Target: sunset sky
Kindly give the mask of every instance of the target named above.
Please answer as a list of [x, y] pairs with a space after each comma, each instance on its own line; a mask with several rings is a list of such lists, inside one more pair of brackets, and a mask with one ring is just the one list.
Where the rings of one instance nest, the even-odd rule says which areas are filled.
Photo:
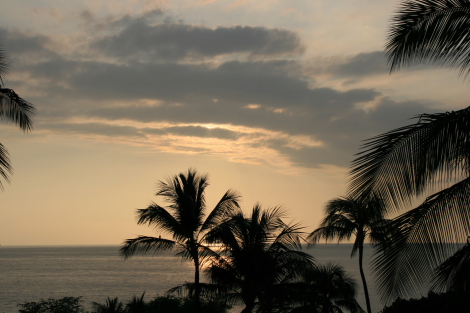
[[135, 225], [136, 208], [145, 208], [152, 200], [163, 205], [163, 200], [154, 196], [157, 181], [194, 167], [201, 173], [209, 173], [212, 182], [207, 191], [209, 208], [231, 187], [243, 195], [242, 206], [247, 213], [257, 201], [265, 207], [281, 205], [290, 212], [289, 220], [300, 222], [311, 232], [322, 219], [324, 203], [346, 193], [349, 166], [364, 139], [410, 123], [410, 118], [418, 114], [460, 109], [467, 106], [470, 85], [455, 70], [420, 65], [389, 74], [383, 51], [389, 20], [400, 2], [395, 0], [159, 0], [70, 0], [18, 0], [3, 3], [0, 13], [0, 40], [11, 61], [11, 74], [3, 78], [5, 85], [36, 106], [38, 111], [32, 133], [24, 134], [15, 126], [2, 121], [0, 142], [9, 149], [14, 170], [11, 182], [0, 195], [0, 245], [118, 244], [137, 235], [159, 234], [149, 228]]

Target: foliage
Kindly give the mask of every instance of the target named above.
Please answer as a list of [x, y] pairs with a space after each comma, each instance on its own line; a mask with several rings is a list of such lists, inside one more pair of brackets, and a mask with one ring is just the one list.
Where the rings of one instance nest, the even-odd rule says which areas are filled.
[[[3, 80], [9, 71], [10, 65], [4, 50], [0, 45], [0, 119], [5, 119], [19, 126], [21, 130], [27, 132], [32, 130], [32, 119], [36, 111], [36, 110], [32, 104], [18, 96], [18, 95], [14, 90], [3, 87], [4, 83]], [[0, 176], [2, 176], [5, 181], [9, 182], [9, 176], [12, 172], [12, 167], [10, 163], [9, 155], [7, 149], [0, 143]], [[2, 183], [0, 180], [0, 189], [4, 189]]]
[[422, 284], [438, 266], [459, 249], [459, 244], [449, 244], [465, 242], [470, 232], [470, 210], [468, 206], [470, 198], [470, 179], [468, 175], [470, 168], [469, 148], [470, 126], [470, 107], [459, 111], [436, 114], [424, 114], [420, 116], [417, 123], [396, 129], [368, 140], [365, 146], [365, 150], [353, 163], [351, 189], [352, 194], [363, 192], [375, 192], [388, 204], [399, 208], [406, 204], [410, 204], [415, 197], [434, 187], [444, 188], [425, 200], [421, 205], [393, 219], [389, 227], [396, 232], [387, 241], [380, 245], [374, 263], [379, 289], [384, 300], [389, 301], [397, 297], [406, 297], [420, 292]]
[[286, 213], [280, 208], [262, 210], [260, 205], [255, 205], [249, 218], [240, 212], [234, 215], [229, 219], [217, 226], [208, 233], [207, 240], [212, 243], [221, 245], [219, 255], [215, 258], [207, 269], [206, 274], [211, 283], [204, 286], [205, 292], [222, 295], [223, 299], [232, 304], [243, 303], [246, 308], [241, 312], [251, 312], [255, 309], [259, 312], [275, 312], [286, 305], [293, 296], [293, 285], [306, 271], [314, 266], [313, 257], [300, 251], [302, 230], [298, 224], [290, 225], [285, 224], [282, 220]]
[[460, 312], [468, 312], [470, 305], [470, 299], [466, 296], [452, 293], [438, 294], [430, 292], [427, 297], [423, 297], [419, 299], [407, 299], [407, 300], [399, 298], [394, 301], [390, 306], [386, 306], [380, 313], [414, 313], [418, 312], [435, 313]]
[[430, 289], [440, 291], [446, 291], [469, 293], [470, 291], [470, 242], [467, 242], [467, 244], [461, 248], [454, 254], [436, 268], [432, 288]]
[[127, 313], [146, 313], [147, 311], [147, 305], [145, 301], [144, 302], [145, 291], [139, 298], [135, 295], [126, 303], [126, 307]]
[[454, 67], [459, 67], [462, 74], [468, 75], [470, 68], [470, 31], [470, 0], [407, 0], [402, 2], [399, 10], [392, 20], [387, 39], [386, 50], [389, 62], [392, 70], [405, 66], [425, 61]]
[[321, 223], [319, 228], [312, 232], [308, 237], [311, 243], [316, 243], [323, 239], [327, 241], [337, 239], [338, 241], [348, 240], [355, 234], [355, 240], [351, 254], [351, 258], [359, 251], [359, 267], [365, 295], [368, 313], [371, 313], [371, 309], [369, 295], [363, 267], [363, 254], [364, 242], [367, 238], [372, 242], [379, 242], [383, 240], [384, 233], [389, 223], [384, 217], [386, 212], [386, 208], [384, 203], [381, 198], [370, 195], [364, 195], [356, 198], [352, 197], [336, 198], [329, 201], [325, 207], [325, 217]]
[[92, 302], [92, 306], [93, 310], [94, 313], [125, 313], [125, 308], [123, 304], [117, 297], [113, 298], [108, 297], [105, 302], [106, 303], [102, 304], [96, 302]]
[[83, 302], [82, 297], [65, 297], [60, 299], [48, 299], [46, 300], [42, 299], [38, 302], [27, 302], [16, 305], [22, 308], [19, 309], [19, 313], [83, 313], [84, 309], [82, 303]]
[[316, 268], [312, 268], [302, 276], [296, 289], [298, 301], [301, 305], [292, 310], [291, 313], [317, 312], [320, 313], [342, 313], [344, 308], [352, 313], [360, 313], [364, 312], [355, 299], [356, 295], [357, 284], [351, 276], [347, 274], [342, 266], [332, 263], [325, 265], [320, 265]]
[[[387, 205], [398, 209], [411, 204], [415, 198], [437, 188], [441, 190], [427, 198], [421, 205], [395, 218], [390, 225], [397, 231], [384, 244], [380, 245], [374, 264], [380, 293], [387, 302], [397, 297], [406, 297], [420, 292], [423, 283], [434, 272], [434, 288], [450, 290], [455, 289], [456, 283], [461, 286], [470, 284], [470, 262], [466, 261], [466, 255], [463, 245], [470, 233], [470, 210], [468, 206], [470, 192], [470, 137], [470, 107], [462, 110], [436, 114], [423, 114], [416, 117], [418, 121], [414, 124], [396, 129], [369, 139], [364, 146], [364, 150], [353, 163], [350, 192], [354, 196], [372, 192], [383, 198]], [[408, 0], [403, 2], [390, 27], [386, 49], [392, 70], [415, 63], [428, 61], [460, 68], [461, 74], [468, 75], [470, 70], [470, 0]]]
[[239, 209], [238, 202], [240, 196], [234, 191], [228, 190], [210, 213], [206, 216], [206, 207], [205, 190], [209, 184], [207, 175], [198, 175], [195, 169], [189, 169], [186, 174], [182, 173], [169, 178], [166, 182], [159, 181], [156, 196], [163, 196], [170, 205], [166, 208], [153, 203], [145, 209], [141, 209], [137, 211], [138, 224], [146, 224], [172, 236], [172, 240], [160, 237], [139, 236], [125, 241], [121, 248], [122, 257], [127, 258], [139, 253], [155, 253], [161, 251], [176, 249], [176, 255], [185, 260], [190, 260], [194, 263], [195, 271], [195, 281], [194, 296], [196, 303], [196, 311], [200, 311], [200, 288], [199, 275], [201, 267], [214, 253], [208, 246], [204, 245], [206, 234], [231, 213]]
[[[168, 295], [166, 296], [158, 296], [149, 302], [147, 306], [147, 313], [193, 313], [195, 309], [195, 304], [193, 300], [189, 297], [181, 298]], [[202, 312], [207, 313], [226, 313], [230, 306], [221, 301], [207, 300], [203, 300], [201, 304]]]

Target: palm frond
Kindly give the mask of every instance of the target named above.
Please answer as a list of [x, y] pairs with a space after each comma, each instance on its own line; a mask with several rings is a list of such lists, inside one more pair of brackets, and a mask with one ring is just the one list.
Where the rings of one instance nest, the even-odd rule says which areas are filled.
[[274, 239], [273, 244], [279, 243], [283, 245], [288, 249], [298, 250], [302, 249], [301, 245], [302, 235], [304, 234], [303, 229], [306, 227], [301, 226], [299, 222], [291, 225], [286, 225], [283, 227], [281, 227], [278, 233]]
[[190, 232], [195, 232], [199, 230], [203, 223], [205, 216], [205, 189], [209, 184], [207, 175], [199, 175], [195, 169], [190, 168], [187, 173], [181, 173], [172, 177], [168, 178], [166, 182], [162, 181], [158, 182], [156, 195], [165, 197], [165, 200], [170, 204], [169, 206], [172, 210], [172, 214], [175, 218], [184, 228]]
[[147, 224], [157, 229], [160, 229], [167, 233], [172, 235], [175, 239], [179, 241], [183, 241], [187, 239], [192, 232], [191, 229], [187, 229], [183, 227], [180, 222], [176, 220], [174, 216], [164, 208], [152, 202], [146, 209], [138, 209], [136, 214], [137, 218], [137, 224], [141, 225], [143, 224]]
[[[0, 176], [1, 176], [6, 180], [4, 181], [10, 182], [10, 178], [9, 175], [12, 174], [12, 169], [9, 156], [8, 150], [0, 143]], [[4, 188], [2, 183], [0, 180], [0, 189], [3, 190]]]
[[198, 244], [198, 252], [201, 266], [203, 266], [209, 262], [216, 260], [220, 258], [221, 258], [220, 254], [213, 250], [209, 247], [201, 244]]
[[144, 299], [145, 295], [144, 291], [140, 297], [138, 297], [135, 295], [128, 301], [127, 302], [125, 306], [127, 310], [128, 313], [146, 313], [146, 308], [147, 304]]
[[207, 217], [200, 231], [204, 232], [223, 222], [223, 221], [240, 212], [239, 200], [241, 199], [241, 195], [237, 192], [233, 190], [228, 190]]
[[318, 309], [320, 312], [333, 310], [335, 312], [342, 312], [342, 309], [346, 309], [352, 312], [364, 312], [355, 299], [356, 296], [357, 284], [353, 278], [346, 272], [342, 266], [334, 263], [329, 263], [325, 265], [319, 265], [315, 268], [310, 269], [302, 278], [302, 280], [297, 284], [296, 289], [299, 295], [296, 302], [302, 305], [290, 312], [312, 312], [312, 309]]
[[19, 126], [23, 131], [27, 132], [32, 130], [33, 124], [33, 118], [36, 112], [36, 110], [32, 104], [18, 96], [14, 90], [7, 88], [0, 87], [0, 118], [5, 119]]
[[318, 243], [321, 239], [325, 239], [327, 242], [336, 238], [338, 242], [345, 240], [349, 240], [355, 231], [355, 227], [350, 227], [351, 222], [347, 224], [345, 220], [343, 225], [338, 223], [338, 226], [334, 225], [321, 227], [315, 230], [308, 235], [307, 239], [310, 244], [314, 244]]
[[[223, 297], [226, 294], [227, 290], [226, 288], [215, 284], [205, 283], [200, 283], [201, 293], [201, 297], [207, 299], [215, 299]], [[186, 283], [171, 288], [167, 291], [167, 295], [175, 294], [179, 297], [191, 297], [194, 295], [195, 287], [195, 283], [184, 282]]]
[[2, 80], [7, 76], [10, 71], [11, 66], [7, 56], [6, 52], [1, 44], [0, 45], [0, 77]]
[[238, 240], [241, 236], [240, 232], [242, 229], [238, 226], [245, 222], [245, 218], [242, 212], [238, 212], [237, 214], [233, 216], [229, 219], [215, 226], [202, 237], [202, 240], [210, 244], [219, 244], [223, 243], [225, 247], [230, 247], [230, 249], [236, 249], [238, 245]]
[[390, 227], [396, 229], [391, 240], [379, 244], [373, 264], [379, 291], [383, 299], [387, 302], [397, 297], [407, 297], [421, 290], [424, 278], [429, 277], [434, 269], [456, 251], [459, 243], [465, 242], [470, 231], [470, 211], [468, 205], [470, 198], [470, 177], [460, 182], [431, 196], [420, 206], [407, 212], [392, 220]]
[[125, 309], [123, 304], [117, 297], [113, 298], [108, 297], [106, 300], [105, 304], [101, 304], [96, 302], [92, 302], [92, 306], [93, 310], [97, 313], [125, 313]]
[[410, 204], [414, 196], [422, 194], [429, 187], [441, 187], [450, 182], [464, 178], [469, 171], [468, 164], [462, 161], [462, 156], [469, 149], [461, 143], [468, 143], [470, 138], [470, 107], [462, 110], [436, 114], [423, 114], [417, 117], [417, 123], [399, 128], [367, 140], [363, 146], [363, 150], [352, 163], [349, 192], [352, 197], [373, 193], [383, 200], [387, 207], [399, 207]]
[[434, 274], [431, 290], [443, 292], [457, 292], [467, 294], [470, 290], [470, 243], [468, 242], [454, 254], [436, 268]]
[[137, 238], [131, 239], [126, 240], [123, 244], [120, 249], [120, 254], [126, 259], [134, 255], [139, 254], [155, 253], [163, 251], [167, 251], [173, 249], [177, 244], [175, 241], [167, 239], [145, 236], [138, 236]]
[[470, 0], [408, 0], [402, 2], [399, 10], [392, 20], [385, 49], [391, 70], [395, 70], [401, 67], [425, 61], [437, 64], [459, 67], [462, 73], [468, 74], [470, 61], [470, 34], [468, 30], [470, 26]]
[[182, 245], [178, 252], [175, 255], [175, 256], [180, 258], [185, 261], [191, 261], [194, 263], [196, 254], [192, 251], [191, 252], [192, 246], [188, 245]]

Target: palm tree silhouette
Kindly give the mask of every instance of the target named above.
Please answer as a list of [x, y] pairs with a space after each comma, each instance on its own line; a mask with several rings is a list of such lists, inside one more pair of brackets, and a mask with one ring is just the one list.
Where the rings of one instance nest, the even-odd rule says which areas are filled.
[[359, 266], [361, 278], [363, 285], [367, 309], [368, 313], [372, 313], [367, 284], [363, 268], [363, 256], [364, 242], [367, 238], [372, 242], [379, 242], [384, 239], [382, 237], [387, 222], [384, 218], [386, 210], [385, 204], [380, 198], [373, 196], [355, 198], [351, 197], [337, 198], [330, 200], [325, 207], [325, 217], [321, 223], [319, 228], [312, 232], [308, 237], [311, 243], [318, 243], [321, 239], [330, 240], [338, 239], [338, 241], [348, 240], [355, 234], [355, 240], [351, 254], [351, 258], [359, 251]]
[[144, 291], [140, 297], [137, 297], [135, 294], [125, 305], [127, 313], [146, 313], [146, 308], [147, 304], [144, 299], [145, 293]]
[[[442, 190], [427, 198], [422, 204], [394, 219], [390, 229], [400, 230], [384, 245], [380, 246], [374, 263], [379, 289], [383, 299], [387, 301], [421, 292], [421, 285], [433, 270], [458, 250], [458, 246], [449, 243], [464, 243], [470, 232], [470, 211], [468, 205], [470, 192], [470, 107], [462, 110], [436, 114], [425, 114], [415, 117], [418, 121], [414, 124], [396, 129], [369, 139], [363, 146], [363, 150], [352, 164], [350, 194], [354, 196], [373, 192], [383, 199], [388, 207], [402, 208], [411, 205], [415, 198], [436, 187]], [[470, 68], [470, 42], [469, 38], [470, 14], [470, 0], [411, 0], [403, 2], [390, 27], [386, 49], [391, 71], [416, 63], [425, 61], [460, 68], [461, 75], [468, 76]], [[444, 277], [439, 275], [441, 283]]]
[[354, 279], [346, 273], [343, 267], [337, 264], [331, 263], [324, 265], [319, 265], [315, 268], [311, 269], [304, 274], [298, 284], [298, 296], [302, 305], [289, 312], [292, 313], [305, 313], [309, 312], [328, 313], [343, 313], [343, 308], [352, 313], [360, 313], [364, 312], [356, 300], [356, 293], [357, 285]]
[[[25, 132], [32, 131], [32, 119], [36, 111], [32, 104], [18, 96], [14, 90], [4, 87], [3, 78], [9, 73], [9, 64], [4, 50], [0, 46], [0, 118], [5, 119], [17, 125]], [[12, 167], [7, 149], [0, 142], [0, 174], [6, 182], [10, 181], [9, 175], [12, 173]], [[3, 185], [0, 180], [0, 189], [3, 189]]]
[[219, 256], [213, 259], [212, 264], [207, 268], [206, 273], [212, 284], [213, 289], [222, 290], [227, 301], [232, 304], [242, 303], [246, 306], [241, 313], [253, 312], [256, 307], [258, 312], [273, 312], [274, 307], [281, 307], [292, 299], [294, 290], [292, 286], [306, 271], [314, 267], [312, 256], [301, 251], [301, 241], [302, 229], [298, 224], [290, 225], [285, 224], [282, 219], [285, 215], [284, 211], [278, 207], [262, 211], [261, 206], [257, 204], [253, 208], [250, 218], [240, 212], [214, 228], [207, 236], [209, 242], [222, 245]]
[[207, 175], [198, 175], [195, 169], [189, 169], [186, 174], [182, 173], [170, 178], [165, 182], [161, 180], [158, 184], [156, 195], [165, 197], [169, 205], [166, 209], [152, 202], [147, 208], [137, 210], [138, 224], [147, 224], [172, 236], [172, 240], [160, 237], [139, 236], [125, 241], [120, 250], [123, 257], [128, 258], [136, 254], [153, 253], [174, 249], [178, 250], [176, 254], [184, 260], [191, 260], [194, 264], [195, 269], [194, 288], [194, 298], [197, 312], [200, 312], [200, 273], [201, 267], [208, 258], [215, 254], [210, 248], [204, 245], [206, 233], [221, 222], [224, 218], [239, 208], [238, 202], [240, 198], [239, 193], [229, 189], [206, 218], [206, 206], [205, 191], [209, 183]]
[[96, 302], [92, 302], [92, 307], [94, 312], [97, 313], [125, 313], [125, 307], [123, 304], [117, 297], [113, 298], [108, 297], [106, 300], [105, 304], [101, 304]]

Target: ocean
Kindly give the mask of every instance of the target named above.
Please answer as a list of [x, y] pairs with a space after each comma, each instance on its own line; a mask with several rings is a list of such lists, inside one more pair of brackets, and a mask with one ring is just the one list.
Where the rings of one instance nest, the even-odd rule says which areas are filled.
[[[119, 246], [0, 246], [0, 312], [7, 313], [18, 313], [17, 304], [29, 301], [37, 301], [41, 299], [82, 296], [87, 309], [90, 309], [92, 301], [103, 303], [107, 297], [117, 297], [121, 300], [126, 301], [134, 295], [140, 296], [143, 292], [147, 292], [145, 299], [149, 300], [157, 295], [164, 295], [167, 290], [187, 281], [193, 281], [193, 268], [191, 262], [184, 262], [173, 256], [172, 252], [157, 255], [137, 256], [124, 260], [118, 254]], [[319, 244], [305, 251], [314, 256], [319, 264], [330, 262], [340, 263], [356, 279], [358, 286], [358, 301], [365, 310], [365, 303], [358, 265], [358, 257], [350, 258], [352, 244]], [[372, 254], [372, 248], [367, 244], [365, 248], [364, 266], [367, 279], [373, 313], [381, 310], [383, 306], [380, 302], [375, 290], [369, 267], [369, 261]]]

